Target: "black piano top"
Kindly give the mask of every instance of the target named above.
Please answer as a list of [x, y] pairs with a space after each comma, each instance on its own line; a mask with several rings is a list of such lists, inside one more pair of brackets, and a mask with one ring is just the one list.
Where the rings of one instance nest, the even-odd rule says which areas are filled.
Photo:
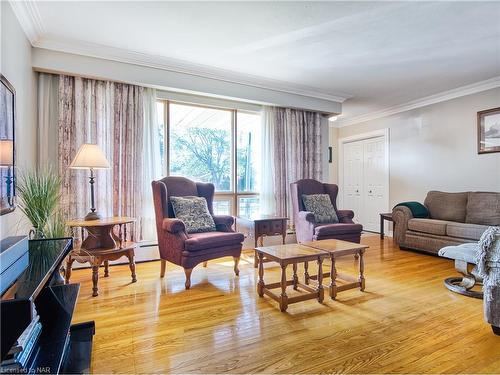
[[70, 250], [72, 246], [72, 238], [61, 238], [59, 239], [35, 240], [29, 240], [29, 260], [28, 267], [24, 270], [10, 289], [5, 294], [1, 300], [26, 299], [34, 300], [40, 291], [45, 285], [56, 269]]

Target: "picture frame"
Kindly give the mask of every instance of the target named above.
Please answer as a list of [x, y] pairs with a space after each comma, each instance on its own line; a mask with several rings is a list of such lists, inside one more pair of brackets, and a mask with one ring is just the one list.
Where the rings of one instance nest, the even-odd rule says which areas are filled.
[[16, 93], [13, 85], [0, 73], [0, 216], [12, 212], [16, 208], [15, 159], [15, 137], [16, 115]]
[[477, 121], [478, 143], [478, 154], [482, 154], [500, 152], [500, 107], [490, 109], [477, 112]]

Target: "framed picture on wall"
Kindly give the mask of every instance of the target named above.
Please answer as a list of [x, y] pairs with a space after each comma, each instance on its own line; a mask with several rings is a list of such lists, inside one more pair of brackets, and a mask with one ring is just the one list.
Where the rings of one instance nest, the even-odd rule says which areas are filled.
[[500, 107], [477, 112], [478, 145], [478, 154], [500, 152]]

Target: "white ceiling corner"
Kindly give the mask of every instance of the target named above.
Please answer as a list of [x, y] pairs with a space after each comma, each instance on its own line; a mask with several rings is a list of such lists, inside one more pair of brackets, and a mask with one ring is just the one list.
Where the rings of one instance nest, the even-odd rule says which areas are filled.
[[30, 1], [20, 1], [8, 0], [22, 28], [29, 40], [33, 46], [42, 36], [45, 32], [45, 29], [36, 1], [28, 0]]
[[477, 93], [495, 88], [500, 87], [500, 76], [498, 76], [493, 78], [457, 88], [422, 98], [398, 105], [390, 107], [362, 115], [344, 119], [339, 118], [334, 122], [330, 122], [330, 127], [340, 128], [357, 124], [389, 116], [395, 114], [419, 108], [460, 97]]

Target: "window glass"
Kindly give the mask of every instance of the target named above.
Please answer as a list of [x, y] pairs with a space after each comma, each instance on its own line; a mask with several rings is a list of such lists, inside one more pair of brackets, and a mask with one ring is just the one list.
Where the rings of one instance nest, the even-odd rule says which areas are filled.
[[261, 127], [259, 114], [241, 112], [237, 111], [237, 133], [236, 137], [237, 145], [237, 153], [236, 157], [237, 167], [237, 188], [238, 192], [258, 192], [260, 164], [261, 160], [260, 129]]
[[232, 213], [232, 206], [231, 199], [214, 199], [213, 204], [214, 215], [231, 215]]
[[231, 111], [172, 103], [169, 108], [170, 124], [170, 174], [184, 176], [195, 181], [214, 183], [216, 191], [231, 191], [231, 151], [232, 115]]
[[259, 214], [259, 197], [257, 196], [247, 196], [243, 197], [239, 196], [238, 212], [239, 210], [238, 215], [240, 216], [247, 217], [251, 217], [255, 216]]
[[166, 175], [166, 148], [165, 127], [164, 121], [165, 117], [164, 115], [165, 113], [165, 102], [157, 102], [157, 121], [159, 140], [160, 144], [161, 168], [163, 175]]

